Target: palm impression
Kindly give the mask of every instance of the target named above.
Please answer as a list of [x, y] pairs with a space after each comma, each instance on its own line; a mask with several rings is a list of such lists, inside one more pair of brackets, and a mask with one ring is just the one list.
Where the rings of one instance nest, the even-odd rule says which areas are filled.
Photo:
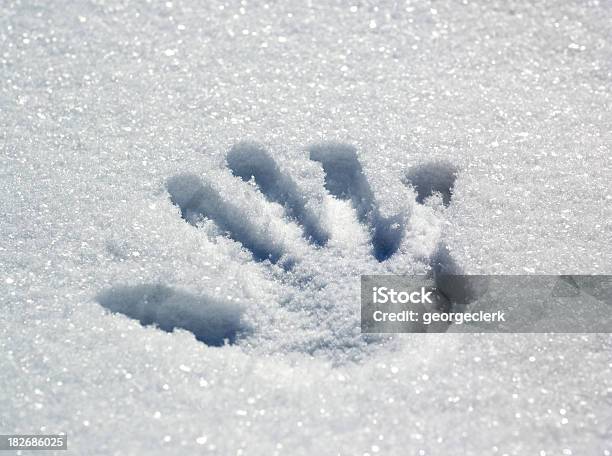
[[255, 349], [263, 347], [312, 353], [330, 352], [356, 356], [391, 338], [387, 336], [364, 335], [360, 330], [360, 274], [423, 274], [438, 270], [456, 274], [457, 269], [444, 245], [442, 230], [446, 208], [450, 203], [457, 171], [450, 163], [438, 161], [418, 164], [404, 171], [394, 204], [383, 204], [377, 197], [358, 158], [357, 150], [350, 145], [337, 143], [318, 144], [307, 148], [301, 173], [286, 167], [259, 144], [244, 142], [233, 146], [226, 156], [226, 169], [203, 176], [193, 173], [177, 174], [166, 181], [166, 191], [181, 217], [221, 249], [233, 249], [249, 269], [258, 271], [255, 280], [245, 272], [241, 300], [212, 293], [191, 293], [182, 288], [163, 283], [116, 286], [101, 293], [97, 300], [106, 308], [167, 331], [179, 328], [192, 332], [199, 341], [216, 346], [235, 343]]

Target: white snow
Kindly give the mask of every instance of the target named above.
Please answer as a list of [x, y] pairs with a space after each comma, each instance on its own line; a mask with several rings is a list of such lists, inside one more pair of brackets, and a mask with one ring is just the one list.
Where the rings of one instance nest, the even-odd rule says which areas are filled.
[[[96, 298], [99, 303], [113, 312], [118, 312], [138, 320], [144, 325], [156, 324], [161, 329], [172, 332], [175, 328], [181, 328], [192, 332], [197, 339], [211, 346], [220, 346], [234, 341], [239, 333], [247, 331], [241, 324], [241, 317], [242, 309], [229, 299], [219, 300], [204, 296], [193, 296], [187, 293], [175, 290], [161, 284], [145, 284], [133, 287], [118, 286], [105, 291]], [[186, 370], [181, 364], [180, 369]]]
[[[441, 334], [364, 337], [359, 332], [359, 274], [425, 272], [430, 265], [473, 273], [612, 274], [612, 135], [612, 67], [611, 4], [597, 1], [519, 2], [492, 1], [328, 2], [169, 1], [162, 2], [6, 0], [0, 4], [0, 214], [0, 432], [5, 433], [68, 433], [68, 454], [371, 454], [543, 454], [606, 455], [611, 453], [612, 337], [606, 334]], [[355, 152], [347, 160], [364, 172], [340, 189], [328, 181], [333, 153], [313, 154], [321, 144]], [[246, 144], [263, 151], [244, 173], [231, 160]], [[285, 176], [275, 188], [256, 173]], [[384, 241], [377, 255], [377, 231]]]

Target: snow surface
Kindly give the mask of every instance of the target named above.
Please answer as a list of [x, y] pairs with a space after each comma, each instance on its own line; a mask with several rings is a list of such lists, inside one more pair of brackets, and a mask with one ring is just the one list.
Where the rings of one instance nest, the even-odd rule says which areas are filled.
[[[362, 273], [419, 273], [435, 267], [490, 274], [612, 274], [612, 108], [612, 3], [595, 1], [481, 2], [464, 1], [360, 2], [97, 1], [6, 1], [0, 2], [0, 285], [0, 432], [5, 433], [67, 432], [69, 454], [464, 454], [609, 455], [612, 451], [612, 336], [601, 334], [516, 335], [440, 334], [364, 337], [358, 330], [358, 278]], [[338, 159], [355, 171], [348, 183], [333, 177]]]

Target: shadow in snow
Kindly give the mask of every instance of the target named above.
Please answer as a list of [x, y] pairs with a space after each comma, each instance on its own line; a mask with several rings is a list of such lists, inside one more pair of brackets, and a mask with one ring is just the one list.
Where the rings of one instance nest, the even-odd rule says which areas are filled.
[[469, 275], [465, 275], [462, 270], [453, 259], [447, 246], [440, 243], [430, 261], [434, 282], [436, 287], [443, 296], [447, 299], [450, 306], [446, 311], [450, 311], [452, 307], [456, 310], [463, 308], [476, 300], [486, 291], [488, 282], [486, 276]]
[[260, 190], [269, 201], [276, 202], [284, 206], [286, 214], [296, 220], [303, 228], [305, 236], [316, 244], [322, 246], [326, 244], [329, 238], [328, 234], [321, 225], [317, 215], [306, 206], [307, 200], [305, 195], [301, 192], [297, 185], [289, 176], [282, 174], [278, 166], [268, 152], [259, 144], [247, 142], [241, 142], [232, 147], [227, 156], [227, 164], [233, 174], [245, 181], [254, 179]]
[[401, 214], [393, 217], [383, 217], [380, 213], [379, 206], [375, 199], [373, 192], [367, 180], [357, 156], [356, 149], [349, 145], [338, 143], [325, 143], [310, 147], [310, 159], [321, 163], [325, 174], [325, 185], [328, 191], [337, 198], [350, 200], [357, 213], [358, 220], [367, 225], [372, 235], [372, 243], [373, 253], [378, 261], [384, 261], [394, 254], [399, 247], [404, 231], [404, 222]]
[[458, 171], [454, 165], [445, 161], [435, 161], [411, 167], [406, 173], [405, 178], [405, 184], [412, 186], [417, 193], [416, 201], [422, 204], [427, 197], [431, 196], [435, 193], [440, 193], [442, 197], [444, 206], [448, 206], [450, 203], [454, 186]]
[[191, 224], [195, 225], [203, 217], [213, 220], [221, 230], [227, 232], [230, 238], [241, 243], [246, 248], [251, 251], [254, 258], [259, 261], [269, 260], [274, 264], [281, 258], [283, 251], [266, 232], [253, 225], [244, 215], [242, 210], [225, 199], [208, 183], [201, 180], [198, 176], [187, 173], [174, 176], [167, 181], [167, 187], [172, 203], [180, 208], [182, 217]]
[[96, 298], [101, 305], [113, 312], [120, 313], [137, 320], [143, 325], [154, 325], [167, 332], [171, 332], [176, 328], [186, 329], [194, 334], [197, 340], [211, 346], [222, 346], [227, 342], [231, 344], [235, 342], [239, 333], [244, 332], [246, 328], [241, 325], [241, 308], [236, 304], [230, 301], [223, 301], [213, 297], [195, 295], [159, 284], [145, 284], [136, 286], [116, 286], [100, 293]]

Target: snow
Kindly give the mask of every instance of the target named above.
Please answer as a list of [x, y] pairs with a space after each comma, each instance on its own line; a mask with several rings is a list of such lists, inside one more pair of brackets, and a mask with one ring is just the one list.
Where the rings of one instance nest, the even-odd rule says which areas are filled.
[[261, 192], [266, 196], [268, 200], [276, 202], [284, 206], [287, 216], [291, 217], [303, 227], [305, 237], [320, 245], [325, 245], [329, 239], [329, 234], [322, 224], [322, 214], [317, 214], [317, 207], [321, 205], [321, 200], [306, 201], [304, 189], [300, 189], [296, 183], [286, 174], [282, 172], [263, 146], [252, 143], [240, 143], [232, 147], [227, 156], [228, 166], [232, 173], [246, 181], [253, 179]]
[[277, 262], [282, 254], [282, 247], [276, 239], [273, 232], [268, 229], [267, 223], [263, 222], [259, 225], [256, 213], [244, 208], [247, 215], [251, 212], [252, 220], [243, 214], [240, 207], [234, 205], [229, 201], [225, 201], [218, 190], [214, 189], [211, 184], [201, 182], [197, 176], [189, 174], [180, 174], [169, 179], [167, 187], [172, 202], [180, 207], [182, 217], [193, 224], [203, 218], [213, 219], [216, 224], [220, 229], [230, 232], [233, 239], [239, 242], [246, 248], [252, 252], [254, 257], [260, 260], [269, 259], [273, 262]]
[[[0, 344], [0, 428], [3, 433], [68, 433], [69, 454], [416, 454], [611, 454], [612, 338], [606, 334], [448, 334], [364, 336], [359, 331], [359, 275], [422, 272], [430, 270], [496, 274], [612, 274], [611, 47], [609, 2], [358, 2], [293, 2], [269, 3], [175, 0], [168, 2], [45, 2], [10, 0], [0, 4]], [[354, 171], [351, 181], [334, 179], [338, 159]]]
[[412, 186], [417, 195], [416, 198], [417, 202], [423, 203], [426, 199], [439, 194], [445, 206], [450, 204], [455, 181], [457, 177], [457, 169], [451, 162], [439, 161], [437, 162], [429, 162], [413, 166], [406, 172], [405, 181], [408, 185]]
[[384, 217], [380, 211], [379, 205], [366, 178], [357, 156], [356, 150], [351, 146], [333, 143], [315, 145], [310, 148], [310, 159], [321, 163], [325, 176], [325, 186], [329, 193], [339, 199], [349, 199], [356, 212], [357, 219], [368, 227], [372, 234], [372, 253], [378, 261], [384, 261], [391, 257], [399, 248], [406, 224], [406, 214], [402, 211], [395, 213], [388, 217]]
[[173, 290], [166, 286], [158, 284], [145, 284], [133, 287], [117, 286], [100, 294], [96, 299], [100, 304], [113, 312], [118, 312], [138, 320], [144, 325], [154, 324], [163, 330], [171, 332], [178, 328], [183, 328], [193, 333], [197, 340], [201, 341], [210, 346], [222, 346], [228, 343], [233, 343], [240, 331], [244, 332], [248, 329], [241, 326], [241, 308], [234, 303], [203, 296], [197, 297], [184, 292]]

